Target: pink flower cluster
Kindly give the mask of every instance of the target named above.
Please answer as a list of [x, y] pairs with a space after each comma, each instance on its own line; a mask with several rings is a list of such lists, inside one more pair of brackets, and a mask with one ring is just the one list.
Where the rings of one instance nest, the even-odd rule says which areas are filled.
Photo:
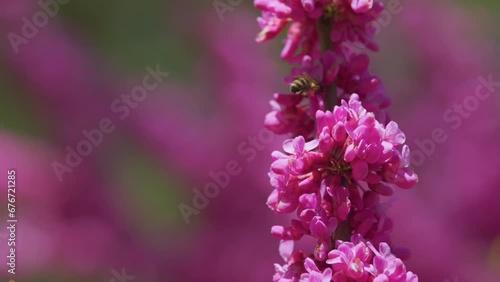
[[[292, 63], [300, 63], [285, 80], [293, 94], [277, 93], [271, 103], [272, 111], [266, 115], [264, 125], [276, 134], [286, 134], [292, 137], [283, 143], [283, 151], [273, 151], [269, 178], [274, 189], [268, 198], [267, 205], [277, 214], [296, 214], [289, 226], [274, 226], [270, 233], [281, 241], [280, 251], [286, 265], [275, 265], [274, 282], [377, 281], [418, 281], [417, 275], [407, 271], [401, 259], [409, 255], [401, 249], [393, 248], [389, 234], [393, 227], [393, 222], [386, 214], [386, 205], [381, 200], [381, 196], [391, 196], [396, 188], [410, 189], [418, 182], [418, 176], [409, 168], [410, 152], [403, 133], [396, 122], [390, 120], [385, 110], [391, 104], [381, 80], [368, 71], [369, 57], [344, 48], [344, 43], [360, 43], [366, 48], [376, 51], [371, 24], [383, 10], [382, 3], [370, 0], [255, 0], [255, 5], [264, 12], [259, 20], [262, 30], [257, 37], [258, 43], [274, 38], [291, 23], [281, 58]], [[306, 236], [312, 237], [315, 242], [310, 253], [300, 250], [294, 251], [294, 243]]]
[[[274, 226], [271, 231], [274, 236], [281, 240], [281, 253], [287, 263], [285, 266], [276, 266], [275, 281], [378, 281], [417, 281], [416, 275], [406, 271], [403, 262], [391, 254], [389, 233], [392, 228], [392, 221], [386, 215], [379, 196], [390, 196], [396, 187], [407, 189], [413, 187], [418, 181], [416, 174], [409, 169], [409, 146], [404, 145], [405, 137], [395, 122], [391, 121], [385, 126], [375, 119], [375, 115], [362, 107], [358, 95], [352, 94], [349, 102], [343, 101], [332, 112], [317, 110], [317, 137], [307, 143], [302, 135], [285, 141], [283, 145], [284, 152], [276, 151], [272, 153], [273, 161], [269, 174], [271, 185], [275, 188], [267, 200], [268, 206], [278, 214], [286, 214], [296, 212], [297, 218], [292, 220], [290, 226]], [[299, 251], [292, 255], [293, 243], [307, 235], [318, 241], [310, 258]], [[347, 231], [347, 237], [358, 238], [349, 242], [343, 242], [335, 249], [335, 240], [344, 236]], [[380, 251], [375, 250], [372, 244], [379, 245]]]
[[417, 177], [409, 168], [409, 151], [408, 146], [404, 145], [405, 138], [404, 133], [400, 131], [397, 124], [392, 121], [385, 126], [377, 121], [373, 113], [367, 111], [362, 107], [357, 94], [353, 94], [348, 102], [342, 101], [341, 106], [335, 106], [333, 112], [318, 110], [316, 114], [318, 138], [308, 142], [301, 136], [285, 141], [283, 147], [285, 153], [277, 151], [273, 152], [274, 161], [271, 166], [271, 183], [275, 189], [270, 198], [269, 204], [273, 210], [279, 213], [287, 213], [293, 211], [299, 203], [299, 199], [304, 193], [319, 192], [317, 188], [324, 185], [330, 193], [338, 190], [336, 186], [345, 185], [352, 188], [350, 192], [351, 196], [359, 189], [367, 189], [381, 195], [387, 196], [392, 194], [392, 187], [411, 188], [417, 183]]
[[343, 43], [350, 43], [363, 46], [374, 51], [378, 50], [378, 46], [373, 40], [375, 29], [372, 23], [379, 18], [384, 7], [381, 2], [369, 0], [254, 0], [255, 7], [262, 11], [262, 16], [257, 19], [262, 30], [256, 37], [256, 42], [264, 42], [275, 38], [288, 27], [285, 45], [281, 53], [282, 59], [294, 63], [300, 62], [304, 56], [308, 55], [315, 59], [319, 58], [322, 53], [319, 49], [320, 41], [317, 28], [318, 20], [325, 20], [334, 19], [331, 33], [329, 34], [334, 50], [342, 53]]
[[408, 168], [410, 156], [408, 146], [404, 145], [405, 137], [395, 122], [391, 121], [385, 126], [376, 120], [374, 114], [363, 108], [357, 94], [353, 94], [348, 102], [342, 101], [340, 106], [335, 106], [333, 112], [318, 110], [316, 115], [317, 121], [317, 138], [308, 142], [301, 136], [285, 141], [283, 145], [284, 152], [276, 151], [272, 153], [273, 161], [269, 175], [274, 189], [267, 201], [268, 206], [277, 213], [290, 213], [297, 211], [298, 219], [293, 220], [290, 227], [275, 226], [272, 230], [273, 235], [282, 240], [298, 240], [304, 235], [310, 235], [319, 240], [314, 255], [319, 260], [325, 260], [326, 252], [332, 248], [332, 236], [335, 232], [339, 223], [349, 219], [350, 228], [356, 234], [361, 234], [364, 238], [374, 242], [391, 242], [388, 233], [392, 227], [392, 221], [385, 216], [384, 208], [380, 203], [380, 196], [391, 196], [395, 187], [406, 189], [413, 187], [418, 181], [416, 174]]
[[276, 272], [272, 281], [313, 282], [344, 282], [355, 281], [366, 282], [371, 281], [380, 282], [384, 281], [399, 282], [418, 282], [418, 276], [407, 270], [402, 260], [393, 255], [389, 246], [385, 243], [380, 243], [378, 249], [370, 242], [364, 240], [360, 235], [353, 235], [350, 242], [337, 241], [337, 248], [328, 253], [328, 260], [321, 262], [309, 257], [305, 257], [301, 251], [293, 252], [293, 241], [282, 241], [280, 250], [282, 256], [285, 261], [284, 265], [275, 264], [275, 268]]

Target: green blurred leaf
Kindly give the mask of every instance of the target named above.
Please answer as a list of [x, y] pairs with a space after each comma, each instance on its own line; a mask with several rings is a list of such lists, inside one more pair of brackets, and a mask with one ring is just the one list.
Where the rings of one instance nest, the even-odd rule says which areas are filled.
[[144, 66], [161, 64], [180, 77], [188, 77], [196, 60], [198, 48], [178, 39], [182, 37], [179, 27], [171, 25], [168, 21], [167, 5], [164, 1], [152, 0], [139, 2], [135, 1], [125, 1], [113, 0], [107, 1], [89, 0], [91, 1], [71, 2], [63, 8], [63, 15], [66, 21], [72, 22], [83, 28], [90, 36], [93, 42], [97, 44], [98, 52], [102, 52], [115, 63], [117, 68], [127, 68], [131, 70], [143, 70]]
[[167, 174], [163, 166], [157, 163], [156, 160], [140, 152], [132, 147], [126, 147], [127, 154], [122, 154], [114, 165], [118, 179], [118, 187], [123, 187], [124, 190], [119, 193], [127, 210], [133, 210], [133, 220], [135, 225], [146, 228], [148, 232], [163, 231], [173, 224], [178, 224], [181, 220], [177, 205], [181, 201], [175, 191], [174, 187], [178, 187], [174, 177]]

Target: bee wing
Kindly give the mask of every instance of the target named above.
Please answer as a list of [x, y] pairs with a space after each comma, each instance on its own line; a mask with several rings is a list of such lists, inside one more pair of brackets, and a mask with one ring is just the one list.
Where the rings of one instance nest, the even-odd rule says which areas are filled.
[[308, 76], [310, 75], [304, 72], [303, 75], [303, 77], [307, 79], [308, 81], [315, 80], [311, 78], [313, 77]]

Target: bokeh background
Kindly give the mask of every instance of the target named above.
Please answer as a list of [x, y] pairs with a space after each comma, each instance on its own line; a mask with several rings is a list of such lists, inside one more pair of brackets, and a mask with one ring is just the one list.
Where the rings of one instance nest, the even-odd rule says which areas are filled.
[[[0, 0], [0, 176], [0, 217], [0, 279], [22, 281], [218, 281], [271, 281], [274, 263], [281, 263], [277, 241], [269, 234], [270, 227], [286, 220], [273, 214], [264, 203], [271, 190], [266, 173], [270, 164], [270, 152], [280, 147], [283, 137], [263, 137], [263, 117], [270, 109], [268, 102], [274, 92], [286, 91], [287, 86], [283, 81], [290, 67], [279, 61], [280, 41], [259, 45], [255, 43], [257, 12], [250, 1], [242, 1], [220, 16], [210, 1], [172, 1], [66, 0], [35, 34], [13, 47], [9, 34], [22, 35], [23, 16], [32, 21], [35, 14], [43, 10], [36, 0]], [[500, 176], [498, 162], [500, 155], [499, 100], [500, 86], [494, 87], [489, 98], [460, 118], [460, 125], [452, 128], [442, 115], [475, 93], [480, 76], [500, 82], [499, 62], [500, 38], [499, 24], [500, 2], [485, 0], [438, 1], [426, 0], [400, 0], [404, 11], [390, 19], [378, 37], [382, 52], [372, 55], [372, 72], [381, 76], [393, 101], [390, 113], [406, 133], [410, 149], [423, 151], [424, 159], [413, 164], [420, 177], [420, 184], [411, 191], [403, 191], [389, 200], [395, 223], [393, 242], [412, 249], [412, 258], [405, 264], [424, 281], [500, 281]], [[17, 261], [15, 277], [7, 273], [7, 169], [17, 170]], [[180, 204], [192, 205], [194, 191], [213, 181], [209, 174], [226, 170], [228, 163], [237, 164], [237, 174], [230, 177], [230, 183], [186, 222], [179, 209]], [[64, 164], [69, 150], [87, 139], [82, 132], [96, 130], [103, 119], [110, 119], [113, 127], [80, 163], [58, 177], [53, 162]], [[129, 114], [122, 116], [112, 107], [137, 86], [142, 85], [148, 67], [170, 73], [138, 103], [127, 107]], [[446, 141], [426, 150], [417, 147], [439, 127], [447, 136]]]

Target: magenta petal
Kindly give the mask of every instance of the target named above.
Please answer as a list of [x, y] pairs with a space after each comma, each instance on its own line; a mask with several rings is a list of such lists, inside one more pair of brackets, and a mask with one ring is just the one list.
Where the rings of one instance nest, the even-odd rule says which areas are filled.
[[405, 142], [406, 138], [403, 132], [398, 128], [398, 124], [394, 121], [390, 121], [386, 126], [386, 136], [387, 140], [388, 140], [395, 144], [402, 144]]
[[357, 149], [354, 144], [350, 144], [346, 149], [346, 150], [345, 154], [344, 159], [346, 162], [350, 162], [354, 160], [357, 156]]
[[319, 148], [320, 152], [326, 153], [329, 154], [333, 148], [334, 146], [334, 141], [331, 137], [328, 131], [329, 131], [327, 127], [324, 127], [322, 132], [320, 133], [319, 140]]
[[393, 144], [385, 141], [383, 141], [382, 144], [383, 148], [380, 156], [379, 161], [384, 163], [389, 161], [392, 157], [394, 153], [394, 148]]
[[303, 208], [314, 209], [317, 207], [318, 198], [316, 194], [312, 193], [313, 194], [304, 194], [299, 197], [299, 201], [301, 205]]
[[357, 13], [365, 13], [369, 11], [370, 11], [373, 6], [373, 0], [352, 0], [351, 5], [352, 10]]
[[315, 249], [314, 255], [317, 260], [320, 261], [324, 261], [326, 260], [329, 247], [328, 243], [326, 242], [322, 242], [324, 243], [319, 244]]
[[304, 149], [306, 151], [310, 151], [318, 147], [319, 143], [319, 140], [315, 139], [311, 141], [310, 141], [305, 144]]
[[394, 192], [394, 190], [390, 187], [381, 183], [377, 183], [379, 184], [369, 185], [369, 187], [370, 189], [379, 194], [385, 196], [389, 196], [393, 194]]
[[299, 136], [294, 139], [288, 139], [283, 142], [283, 148], [285, 152], [290, 154], [294, 154], [297, 152], [301, 152], [304, 146], [305, 142], [304, 137], [300, 136]]
[[283, 158], [275, 161], [271, 164], [271, 170], [276, 173], [280, 174], [284, 173], [288, 165], [288, 159]]
[[282, 195], [279, 199], [279, 200], [276, 204], [276, 212], [281, 213], [290, 213], [294, 211], [298, 204], [298, 199], [293, 195]]
[[345, 141], [347, 138], [347, 133], [345, 127], [343, 123], [337, 123], [332, 129], [332, 130], [331, 134], [334, 140], [340, 143], [345, 142]]
[[350, 67], [351, 68], [351, 72], [356, 73], [360, 73], [364, 71], [368, 68], [370, 61], [368, 55], [364, 54], [360, 54], [351, 58]]
[[309, 272], [319, 272], [319, 270], [314, 261], [310, 258], [306, 258], [305, 262], [304, 260], [304, 265], [305, 269]]
[[415, 186], [418, 182], [418, 176], [411, 170], [407, 168], [402, 168], [398, 170], [398, 172], [395, 177], [394, 184], [395, 184], [401, 188], [405, 189], [409, 189]]
[[378, 194], [370, 191], [368, 191], [364, 194], [363, 199], [365, 204], [365, 208], [372, 208], [376, 206], [379, 202], [379, 198]]
[[304, 222], [311, 222], [316, 215], [316, 212], [314, 210], [310, 209], [306, 209], [300, 213], [299, 218]]
[[294, 241], [292, 240], [281, 240], [279, 248], [279, 252], [282, 258], [286, 261], [288, 261], [292, 256], [294, 245]]
[[352, 177], [356, 180], [362, 180], [366, 178], [368, 174], [368, 164], [364, 161], [360, 160], [356, 160], [352, 162], [351, 163], [352, 173]]
[[328, 229], [326, 226], [319, 216], [315, 216], [311, 221], [310, 225], [311, 235], [318, 238], [326, 238], [330, 235], [328, 233]]
[[271, 228], [271, 234], [277, 238], [282, 238], [284, 236], [285, 232], [285, 227], [277, 225]]
[[365, 179], [363, 180], [369, 184], [375, 184], [379, 183], [382, 179], [382, 177], [377, 174], [373, 173], [369, 173]]

